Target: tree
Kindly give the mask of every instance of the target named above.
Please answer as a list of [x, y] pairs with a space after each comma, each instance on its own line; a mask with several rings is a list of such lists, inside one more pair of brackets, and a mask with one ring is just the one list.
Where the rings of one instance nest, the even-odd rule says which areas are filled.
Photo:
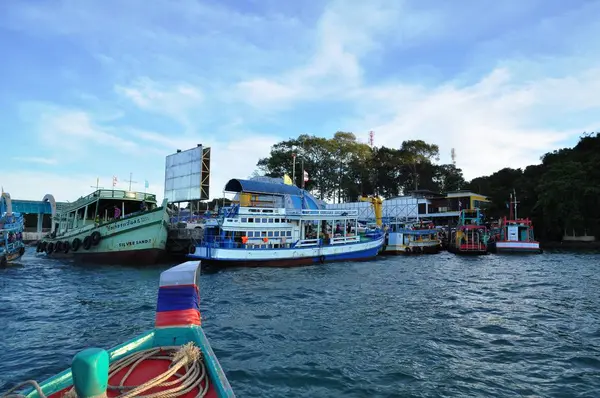
[[421, 140], [410, 140], [402, 142], [401, 150], [403, 154], [403, 159], [410, 168], [415, 191], [418, 189], [419, 181], [418, 166], [424, 163], [431, 163], [432, 159], [439, 160], [439, 147], [434, 144], [429, 144]]

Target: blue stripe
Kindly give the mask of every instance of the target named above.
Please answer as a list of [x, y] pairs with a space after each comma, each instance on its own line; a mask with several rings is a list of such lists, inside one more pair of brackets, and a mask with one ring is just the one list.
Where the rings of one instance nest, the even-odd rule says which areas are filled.
[[199, 298], [197, 290], [194, 286], [169, 286], [165, 287], [160, 287], [158, 294], [157, 307], [156, 312], [193, 309], [199, 309]]
[[[351, 260], [366, 259], [374, 257], [377, 255], [380, 248], [380, 246], [372, 248], [354, 252], [334, 254], [330, 255], [325, 255], [324, 262], [330, 261]], [[315, 262], [320, 262], [320, 257], [316, 257], [312, 259]]]

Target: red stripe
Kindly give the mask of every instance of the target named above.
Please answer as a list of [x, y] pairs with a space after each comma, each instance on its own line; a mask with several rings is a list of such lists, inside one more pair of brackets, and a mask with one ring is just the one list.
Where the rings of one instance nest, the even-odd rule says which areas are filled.
[[200, 312], [196, 309], [189, 309], [187, 310], [167, 311], [161, 312], [157, 312], [156, 315], [155, 326], [158, 327], [179, 326], [186, 325], [201, 325], [201, 321]]

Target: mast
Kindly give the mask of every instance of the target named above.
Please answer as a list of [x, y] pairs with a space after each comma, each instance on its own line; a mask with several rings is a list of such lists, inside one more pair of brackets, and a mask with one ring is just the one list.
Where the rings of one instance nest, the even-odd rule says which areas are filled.
[[518, 202], [516, 196], [516, 192], [513, 188], [514, 205], [514, 218], [516, 221], [517, 217], [517, 204]]
[[509, 220], [513, 220], [514, 219], [513, 214], [513, 193], [510, 193], [509, 200]]

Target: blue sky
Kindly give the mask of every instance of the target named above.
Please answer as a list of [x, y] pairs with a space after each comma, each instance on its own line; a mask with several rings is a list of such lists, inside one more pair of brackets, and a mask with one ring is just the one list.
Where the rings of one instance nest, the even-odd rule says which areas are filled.
[[451, 148], [456, 148], [457, 162], [469, 179], [506, 167], [521, 167], [537, 162], [544, 152], [575, 143], [581, 133], [599, 128], [600, 87], [600, 1], [552, 0], [507, 1], [465, 0], [458, 2], [432, 1], [284, 1], [108, 0], [98, 2], [75, 0], [5, 0], [0, 3], [0, 124], [4, 149], [1, 185], [15, 198], [37, 199], [50, 192], [59, 200], [73, 200], [89, 191], [99, 176], [101, 186], [110, 187], [113, 174], [119, 178], [119, 187], [126, 188], [130, 171], [140, 191], [145, 179], [162, 198], [165, 155], [203, 143], [212, 147], [211, 196], [219, 196], [228, 178], [249, 176], [274, 143], [304, 133], [330, 137], [336, 130], [351, 131], [366, 143], [369, 129], [375, 131], [375, 144], [396, 147], [405, 139], [422, 139], [440, 145], [441, 161], [449, 161]]

